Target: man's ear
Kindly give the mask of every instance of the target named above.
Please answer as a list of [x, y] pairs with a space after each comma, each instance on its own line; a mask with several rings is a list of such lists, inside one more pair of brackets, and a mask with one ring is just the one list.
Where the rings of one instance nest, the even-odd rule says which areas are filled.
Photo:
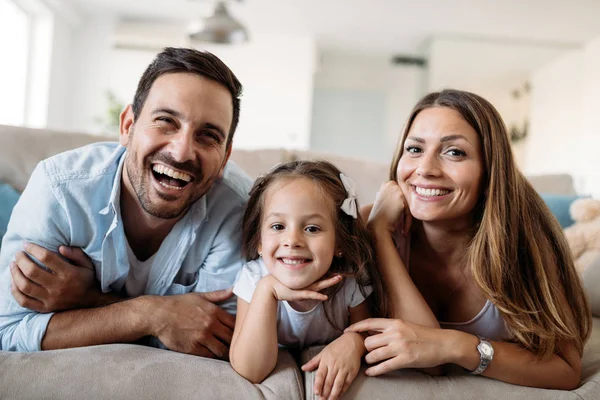
[[125, 108], [120, 115], [120, 134], [119, 141], [122, 146], [127, 146], [131, 129], [133, 129], [134, 122], [134, 116], [131, 104], [128, 104]]
[[224, 169], [230, 157], [232, 150], [232, 145], [230, 145], [227, 149], [220, 171], [218, 175], [218, 178], [222, 178], [224, 173]]

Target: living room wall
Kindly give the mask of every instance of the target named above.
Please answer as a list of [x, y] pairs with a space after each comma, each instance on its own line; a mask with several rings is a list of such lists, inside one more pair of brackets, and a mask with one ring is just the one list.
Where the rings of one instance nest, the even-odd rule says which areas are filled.
[[600, 196], [600, 159], [597, 152], [600, 147], [600, 119], [598, 94], [600, 90], [600, 37], [591, 41], [580, 49], [573, 51], [534, 73], [532, 79], [532, 104], [530, 134], [527, 146], [527, 160], [524, 171], [534, 174], [565, 172], [573, 175], [578, 192], [590, 194], [596, 197]]

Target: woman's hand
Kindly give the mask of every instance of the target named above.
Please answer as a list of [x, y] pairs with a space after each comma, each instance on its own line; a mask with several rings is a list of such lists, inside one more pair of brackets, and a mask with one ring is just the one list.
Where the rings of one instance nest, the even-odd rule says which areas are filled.
[[412, 222], [412, 216], [409, 210], [403, 193], [399, 185], [394, 181], [388, 181], [383, 184], [377, 194], [367, 222], [370, 227], [377, 229], [384, 228], [388, 231], [394, 233], [398, 228], [402, 228], [402, 232], [406, 235], [410, 231], [410, 227]]
[[428, 368], [435, 367], [448, 362], [451, 346], [444, 339], [443, 330], [425, 327], [397, 319], [380, 319], [371, 318], [354, 324], [347, 328], [344, 332], [368, 332], [372, 335], [365, 339], [364, 344], [368, 352], [364, 360], [369, 364], [380, 363], [367, 369], [365, 373], [370, 376], [377, 376], [395, 370], [405, 368]]
[[313, 371], [317, 368], [314, 384], [314, 393], [320, 399], [327, 399], [331, 400], [339, 398], [349, 387], [357, 375], [360, 368], [361, 359], [365, 349], [362, 336], [355, 333], [345, 333], [337, 339], [329, 344], [318, 354], [301, 367], [303, 371]]
[[320, 293], [320, 291], [339, 283], [342, 279], [341, 275], [337, 275], [324, 279], [318, 281], [303, 289], [291, 289], [284, 285], [271, 274], [263, 278], [266, 280], [275, 298], [280, 301], [293, 301], [310, 300], [327, 301], [327, 295]]

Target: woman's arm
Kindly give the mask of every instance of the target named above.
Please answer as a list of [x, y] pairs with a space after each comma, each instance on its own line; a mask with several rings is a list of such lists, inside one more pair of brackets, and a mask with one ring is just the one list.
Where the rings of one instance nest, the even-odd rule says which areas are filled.
[[277, 313], [278, 301], [273, 294], [271, 279], [271, 274], [260, 280], [255, 290], [250, 304], [238, 297], [236, 322], [230, 350], [230, 361], [233, 368], [246, 379], [254, 383], [260, 383], [271, 373], [276, 364], [278, 356], [277, 325]]
[[[408, 210], [405, 206], [402, 193], [398, 185], [391, 181], [384, 184], [377, 196], [375, 204], [363, 207], [361, 213], [368, 222], [368, 227], [372, 234], [378, 265], [386, 290], [390, 306], [389, 317], [398, 318], [421, 325], [435, 328], [439, 328], [439, 323], [429, 306], [412, 280], [404, 263], [400, 257], [392, 238], [392, 234], [398, 226], [398, 222]], [[400, 225], [405, 226], [406, 221]]]
[[[347, 330], [355, 332], [374, 331], [379, 332], [365, 339], [365, 346], [369, 352], [364, 359], [370, 364], [376, 364], [366, 371], [367, 375], [375, 376], [403, 368], [427, 368], [444, 364], [453, 363], [461, 366], [469, 371], [476, 369], [480, 361], [480, 355], [476, 348], [480, 340], [474, 335], [455, 330], [430, 328], [399, 320], [385, 319], [369, 319], [350, 326]], [[494, 349], [493, 360], [481, 375], [516, 385], [553, 389], [571, 390], [579, 385], [581, 377], [581, 358], [573, 343], [565, 342], [560, 345], [559, 353], [544, 361], [538, 361], [535, 355], [518, 344], [505, 342], [492, 342]]]
[[[559, 347], [559, 352], [548, 359], [543, 361], [538, 361], [535, 354], [514, 343], [493, 341], [494, 354], [493, 359], [482, 375], [512, 384], [549, 389], [572, 390], [579, 386], [582, 372], [581, 358], [574, 344], [566, 341], [562, 342]], [[480, 340], [471, 334], [449, 330], [447, 333], [449, 345], [447, 347], [450, 352], [449, 362], [457, 364], [470, 371], [474, 370], [479, 365], [480, 357], [479, 352], [475, 349]]]

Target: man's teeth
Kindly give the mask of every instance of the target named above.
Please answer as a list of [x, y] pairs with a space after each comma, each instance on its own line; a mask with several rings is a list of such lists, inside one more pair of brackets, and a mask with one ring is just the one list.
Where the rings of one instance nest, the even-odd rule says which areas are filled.
[[430, 189], [422, 188], [415, 186], [416, 191], [419, 195], [427, 197], [431, 197], [440, 196], [444, 195], [450, 192], [449, 190], [437, 189]]
[[284, 264], [291, 265], [298, 265], [306, 262], [306, 260], [304, 259], [295, 259], [283, 258], [281, 259]]
[[191, 176], [185, 173], [176, 171], [170, 168], [163, 165], [158, 164], [154, 164], [152, 169], [156, 172], [170, 177], [176, 179], [182, 180], [186, 182], [190, 182], [192, 178], [191, 177]]

